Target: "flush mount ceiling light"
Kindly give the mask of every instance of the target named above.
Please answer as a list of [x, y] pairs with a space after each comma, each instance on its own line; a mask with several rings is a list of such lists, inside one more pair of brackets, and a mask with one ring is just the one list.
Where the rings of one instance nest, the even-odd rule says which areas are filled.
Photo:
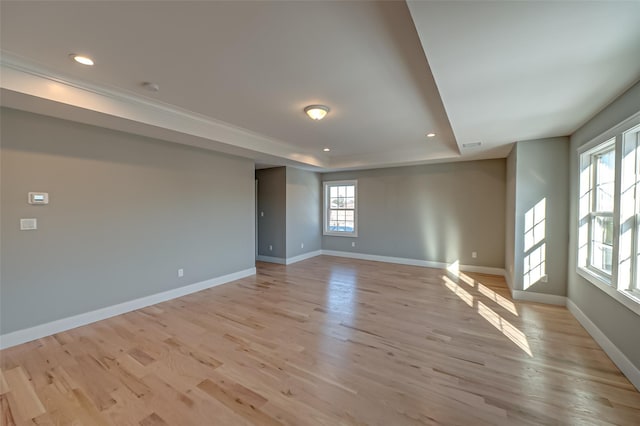
[[74, 54], [70, 54], [69, 56], [75, 61], [83, 65], [89, 66], [93, 66], [94, 62], [90, 57], [82, 55]]
[[434, 133], [429, 133], [425, 135], [429, 138], [435, 137], [437, 135]]
[[330, 152], [330, 148], [324, 148], [323, 151], [326, 152]]
[[322, 105], [310, 105], [304, 108], [304, 112], [313, 120], [317, 121], [322, 120], [326, 116], [329, 111], [329, 107]]

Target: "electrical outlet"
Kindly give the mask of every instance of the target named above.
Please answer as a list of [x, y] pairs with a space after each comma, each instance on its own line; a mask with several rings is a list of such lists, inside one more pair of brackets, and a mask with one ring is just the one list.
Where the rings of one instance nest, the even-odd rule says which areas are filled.
[[304, 243], [301, 243], [301, 248], [304, 248]]
[[181, 268], [177, 270], [177, 273], [178, 277], [183, 277], [184, 275], [184, 269]]
[[273, 250], [273, 246], [271, 245], [269, 245], [269, 250], [272, 251]]
[[351, 244], [352, 247], [356, 247], [356, 243], [354, 240]]
[[20, 221], [20, 230], [37, 230], [37, 219], [35, 218], [21, 218]]
[[262, 217], [264, 217], [264, 211], [262, 211], [260, 215]]
[[543, 275], [540, 279], [541, 282], [546, 283], [548, 282], [548, 277], [545, 273], [545, 275]]
[[472, 254], [472, 258], [477, 258], [477, 256], [478, 256], [476, 251], [473, 251]]

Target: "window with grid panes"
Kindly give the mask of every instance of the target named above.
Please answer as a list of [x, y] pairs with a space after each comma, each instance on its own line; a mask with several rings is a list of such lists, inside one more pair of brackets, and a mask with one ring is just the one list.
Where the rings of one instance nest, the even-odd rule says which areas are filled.
[[357, 236], [357, 181], [352, 180], [348, 181], [324, 182], [324, 235], [350, 236]]
[[610, 278], [612, 270], [613, 240], [614, 185], [615, 177], [615, 148], [614, 141], [610, 141], [605, 144], [605, 149], [592, 154], [592, 206], [590, 216], [590, 245], [588, 266], [597, 272]]
[[578, 239], [578, 259], [577, 272], [583, 277], [640, 315], [640, 290], [638, 284], [640, 273], [640, 113], [626, 122], [604, 134], [599, 144], [596, 139], [580, 151]]

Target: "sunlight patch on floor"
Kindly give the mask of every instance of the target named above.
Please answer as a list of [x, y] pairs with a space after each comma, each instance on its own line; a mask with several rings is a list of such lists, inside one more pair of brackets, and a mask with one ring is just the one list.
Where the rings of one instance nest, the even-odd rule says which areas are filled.
[[474, 298], [471, 294], [454, 282], [449, 278], [443, 275], [443, 279], [445, 282], [446, 287], [450, 290], [455, 294], [469, 306], [473, 307]]
[[477, 309], [478, 313], [510, 340], [531, 357], [533, 356], [526, 337], [525, 334], [499, 315], [497, 313], [480, 301], [479, 300]]
[[478, 282], [477, 287], [480, 293], [481, 293], [488, 298], [492, 300], [515, 316], [518, 316], [518, 313], [514, 303], [513, 302], [498, 294], [494, 291], [490, 289], [482, 284]]
[[[477, 313], [529, 356], [533, 357], [526, 335], [516, 327], [480, 300], [477, 299], [482, 296], [491, 300], [513, 315], [518, 316], [517, 308], [513, 302], [502, 296], [481, 283], [466, 275], [457, 271], [454, 280], [461, 281], [477, 290], [479, 294], [476, 297], [460, 285], [447, 275], [442, 275], [442, 279], [446, 287], [470, 307], [475, 309]], [[449, 268], [448, 273], [453, 273]]]

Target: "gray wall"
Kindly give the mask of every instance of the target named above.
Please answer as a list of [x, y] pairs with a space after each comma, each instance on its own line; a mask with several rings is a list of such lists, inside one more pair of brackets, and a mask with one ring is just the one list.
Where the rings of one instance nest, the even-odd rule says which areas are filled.
[[[514, 271], [512, 284], [514, 289], [557, 295], [566, 296], [568, 227], [569, 206], [567, 200], [569, 176], [566, 166], [569, 162], [568, 153], [569, 142], [567, 137], [559, 137], [518, 142], [515, 147], [516, 153], [514, 157], [516, 169], [514, 247], [513, 259]], [[525, 222], [525, 214], [542, 200], [545, 200], [545, 230], [544, 239], [527, 251], [524, 246]], [[546, 250], [545, 263], [548, 282], [539, 281], [524, 289], [523, 277], [525, 257], [541, 244], [545, 244]]]
[[506, 172], [505, 223], [505, 276], [508, 286], [513, 289], [514, 281], [515, 257], [515, 227], [516, 205], [516, 174], [517, 152], [515, 144], [506, 160]]
[[[3, 108], [1, 114], [1, 292], [0, 333], [6, 333], [254, 267], [254, 167], [252, 161], [105, 129]], [[50, 205], [32, 207], [26, 203], [28, 191], [45, 191], [50, 193]], [[38, 231], [19, 231], [19, 218], [38, 218]], [[177, 278], [177, 268], [184, 268], [184, 278]]]
[[[358, 179], [358, 238], [323, 236], [322, 247], [326, 250], [347, 251], [378, 255], [443, 262], [452, 262], [459, 260], [460, 264], [504, 268], [505, 223], [505, 159], [463, 162], [323, 174], [323, 181], [350, 179]], [[471, 251], [479, 252], [476, 260], [471, 257]], [[351, 247], [354, 240], [357, 247]]]
[[624, 94], [603, 110], [574, 133], [570, 139], [570, 233], [568, 271], [568, 296], [580, 309], [626, 356], [640, 370], [640, 339], [638, 339], [638, 330], [640, 330], [640, 317], [629, 309], [578, 275], [576, 271], [577, 219], [578, 178], [579, 164], [578, 148], [632, 115], [640, 111], [640, 83], [637, 83]]
[[322, 208], [321, 179], [318, 173], [286, 167], [286, 253], [288, 258], [319, 250], [321, 249], [322, 220]]
[[[282, 259], [286, 258], [286, 170], [284, 166], [275, 168], [256, 170], [255, 175], [258, 182], [258, 255], [265, 256], [274, 257]], [[268, 246], [272, 247], [271, 251]]]

